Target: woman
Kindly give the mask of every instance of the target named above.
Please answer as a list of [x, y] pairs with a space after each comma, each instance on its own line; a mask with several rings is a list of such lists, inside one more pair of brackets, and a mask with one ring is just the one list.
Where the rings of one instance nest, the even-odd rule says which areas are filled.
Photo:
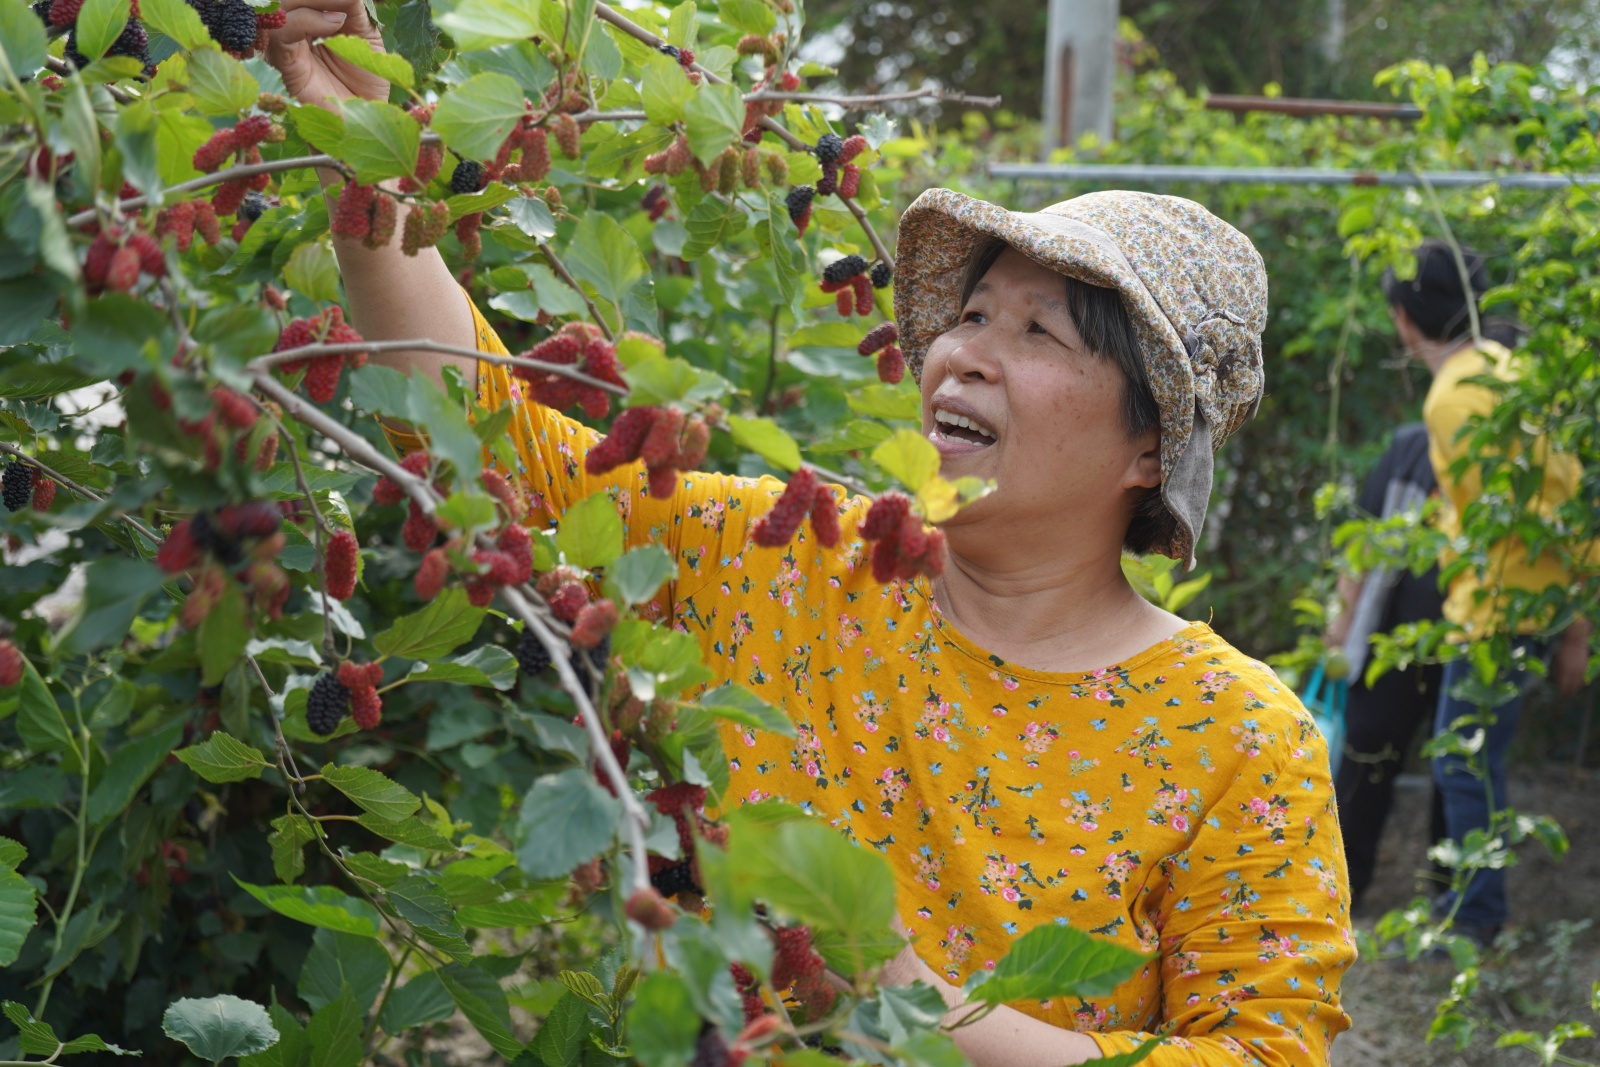
[[[783, 484], [687, 472], [671, 500], [648, 498], [638, 466], [590, 479], [580, 460], [599, 434], [522, 400], [502, 368], [458, 360], [486, 406], [517, 405], [511, 435], [540, 522], [596, 489], [614, 496], [633, 543], [663, 543], [681, 565], [654, 608], [700, 639], [711, 667], [787, 709], [798, 739], [728, 731], [733, 798], [788, 797], [886, 856], [897, 874], [900, 917], [916, 942], [887, 968], [890, 981], [924, 980], [957, 1004], [960, 984], [1038, 922], [1064, 922], [1161, 957], [1109, 997], [1016, 1005], [956, 1034], [959, 1045], [983, 1067], [1080, 1063], [1135, 1047], [1152, 1031], [1173, 1035], [1148, 1064], [1324, 1064], [1330, 1037], [1349, 1025], [1337, 1002], [1338, 977], [1354, 957], [1326, 750], [1304, 710], [1268, 669], [1238, 653], [1202, 624], [1189, 624], [1140, 600], [1119, 569], [1123, 546], [1192, 560], [1210, 488], [1212, 449], [1253, 411], [1262, 387], [1259, 338], [1267, 307], [1261, 259], [1243, 236], [1189, 201], [1130, 193], [1095, 194], [1027, 216], [939, 189], [923, 195], [902, 219], [896, 305], [907, 356], [921, 384], [923, 428], [942, 454], [945, 473], [993, 479], [998, 489], [945, 524], [950, 554], [942, 578], [877, 585], [855, 532], [866, 502], [842, 500], [845, 544], [824, 551], [805, 534], [783, 549], [754, 548], [748, 534]], [[367, 338], [417, 337], [505, 351], [432, 250], [414, 259], [345, 242], [337, 248], [355, 323]], [[270, 55], [300, 99], [385, 94], [386, 85], [305, 44], [334, 26], [376, 40], [358, 1], [292, 0]], [[415, 352], [388, 361], [411, 372], [438, 375], [444, 358]]]

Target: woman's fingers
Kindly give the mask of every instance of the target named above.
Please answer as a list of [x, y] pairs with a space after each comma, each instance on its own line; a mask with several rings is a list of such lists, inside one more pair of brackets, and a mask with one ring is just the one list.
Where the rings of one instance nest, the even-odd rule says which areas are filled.
[[303, 6], [287, 10], [285, 25], [271, 34], [271, 49], [286, 49], [301, 42], [335, 35], [339, 33], [349, 19], [347, 13], [339, 10], [322, 10], [314, 7]]
[[281, 7], [289, 16], [290, 22], [293, 23], [293, 13], [300, 11], [316, 11], [343, 15], [342, 32], [360, 36], [367, 36], [372, 28], [367, 16], [364, 0], [285, 0]]

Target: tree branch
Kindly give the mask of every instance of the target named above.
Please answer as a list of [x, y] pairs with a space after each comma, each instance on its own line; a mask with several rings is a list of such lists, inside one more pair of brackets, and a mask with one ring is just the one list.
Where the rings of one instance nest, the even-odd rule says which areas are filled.
[[[223, 183], [236, 178], [246, 178], [258, 175], [311, 167], [328, 167], [348, 174], [346, 165], [332, 156], [321, 154], [238, 165], [207, 175], [168, 187], [163, 191], [170, 200], [171, 195], [194, 191]], [[75, 228], [93, 220], [95, 216], [95, 209], [89, 208], [70, 216], [64, 224], [69, 228]], [[117, 201], [122, 210], [140, 209], [149, 205], [150, 197], [141, 195]]]
[[918, 90], [896, 93], [856, 95], [836, 95], [819, 93], [758, 91], [744, 96], [745, 102], [757, 102], [766, 100], [829, 103], [848, 108], [864, 108], [884, 103], [922, 99], [969, 104], [977, 106], [997, 107], [1003, 98], [996, 96], [975, 96], [953, 92], [932, 86], [926, 86]]
[[627, 389], [587, 375], [570, 365], [554, 364], [517, 356], [505, 356], [424, 339], [312, 344], [256, 357], [245, 366], [250, 373], [264, 372], [286, 362], [329, 355], [412, 350], [430, 351], [477, 359], [493, 364], [524, 368], [545, 372], [620, 396], [627, 396]]
[[[76, 69], [62, 59], [52, 56], [47, 56], [45, 60], [46, 67], [52, 72], [62, 76], [69, 77], [77, 73]], [[137, 99], [132, 95], [114, 85], [107, 84], [105, 87], [112, 99], [121, 104], [131, 104]]]
[[[581, 296], [590, 314], [610, 342], [615, 340], [615, 334], [610, 325], [601, 314], [592, 300], [547, 243], [540, 243], [539, 248], [544, 257], [561, 279]], [[621, 313], [620, 304], [617, 309], [620, 317]]]
[[[66, 477], [49, 467], [39, 462], [19, 448], [8, 443], [0, 442], [0, 452], [9, 454], [35, 468], [63, 487], [77, 494], [97, 502], [104, 502], [106, 497]], [[123, 512], [119, 512], [117, 517], [145, 537], [154, 545], [159, 546], [164, 539], [142, 523]]]

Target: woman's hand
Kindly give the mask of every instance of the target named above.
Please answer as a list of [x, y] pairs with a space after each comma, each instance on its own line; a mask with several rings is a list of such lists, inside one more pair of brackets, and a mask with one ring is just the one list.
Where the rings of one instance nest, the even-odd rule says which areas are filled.
[[1573, 620], [1557, 644], [1550, 673], [1560, 695], [1571, 698], [1583, 689], [1589, 660], [1589, 643], [1592, 627], [1587, 620], [1581, 618]]
[[353, 66], [313, 40], [346, 33], [366, 41], [377, 51], [385, 51], [381, 33], [367, 16], [364, 0], [285, 0], [281, 7], [287, 13], [285, 26], [270, 33], [266, 60], [281, 73], [287, 91], [302, 103], [326, 107], [330, 103], [354, 97], [376, 100], [387, 100], [390, 84], [381, 77]]

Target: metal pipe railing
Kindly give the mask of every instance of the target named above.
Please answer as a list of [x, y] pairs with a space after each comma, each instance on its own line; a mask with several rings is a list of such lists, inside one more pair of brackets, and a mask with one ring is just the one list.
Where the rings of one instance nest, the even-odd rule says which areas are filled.
[[1337, 116], [1370, 117], [1414, 121], [1422, 117], [1423, 109], [1413, 104], [1393, 104], [1377, 102], [1219, 94], [1211, 94], [1205, 97], [1205, 108], [1235, 112], [1265, 112], [1285, 114], [1298, 117]]
[[1505, 188], [1534, 189], [1559, 189], [1579, 185], [1600, 184], [1600, 174], [1569, 174], [1546, 172], [1514, 172], [1466, 171], [1377, 173], [1357, 170], [1286, 167], [1229, 167], [1156, 164], [994, 163], [988, 165], [989, 176], [996, 178], [1159, 184], [1181, 183], [1391, 186], [1475, 187], [1493, 183]]

